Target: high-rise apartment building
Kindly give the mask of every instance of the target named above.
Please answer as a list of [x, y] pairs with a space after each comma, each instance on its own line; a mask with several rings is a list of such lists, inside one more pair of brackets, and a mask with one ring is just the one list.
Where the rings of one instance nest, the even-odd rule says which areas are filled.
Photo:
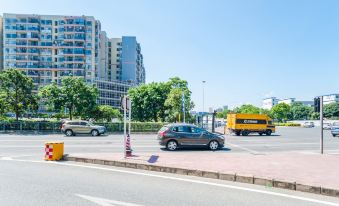
[[143, 63], [143, 56], [141, 53], [141, 49], [140, 44], [136, 41], [136, 37], [123, 36], [122, 38], [112, 38], [108, 39], [108, 51], [107, 55], [108, 63], [106, 68], [108, 68], [107, 72], [107, 76], [109, 80], [114, 81], [125, 81], [130, 82], [137, 85], [145, 83], [145, 69]]
[[100, 22], [89, 16], [67, 16], [43, 15], [8, 14], [4, 14], [3, 19], [3, 69], [14, 68], [22, 70], [33, 79], [34, 85], [41, 86], [54, 82], [60, 83], [61, 77], [70, 75], [84, 77], [85, 81], [91, 84], [98, 75], [100, 54], [99, 47]]
[[108, 38], [106, 32], [101, 30], [101, 23], [92, 16], [71, 16], [49, 15], [15, 14], [11, 14], [5, 13], [1, 19], [0, 15], [0, 70], [3, 69], [15, 68], [24, 71], [28, 76], [32, 78], [36, 88], [55, 82], [60, 84], [62, 77], [67, 76], [74, 76], [83, 77], [88, 84], [95, 84], [99, 87], [100, 96], [98, 100], [99, 104], [106, 104], [119, 107], [118, 102], [122, 95], [126, 94], [128, 88], [145, 82], [145, 70], [140, 45], [136, 40], [136, 37]]

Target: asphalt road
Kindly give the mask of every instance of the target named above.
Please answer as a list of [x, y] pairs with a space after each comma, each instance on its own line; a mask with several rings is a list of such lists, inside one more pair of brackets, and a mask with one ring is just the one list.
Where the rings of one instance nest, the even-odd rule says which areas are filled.
[[[255, 185], [244, 184], [210, 179], [136, 170], [66, 162], [52, 163], [43, 161], [44, 149], [44, 141], [65, 141], [65, 153], [123, 152], [123, 135], [112, 135], [96, 137], [84, 136], [66, 137], [60, 134], [49, 135], [15, 134], [0, 134], [0, 205], [32, 205], [36, 206], [43, 205], [141, 205], [280, 205], [339, 205], [339, 199], [335, 198], [273, 188], [267, 188]], [[303, 152], [318, 152], [319, 142], [319, 128], [279, 128], [276, 136], [259, 136], [255, 135], [246, 137], [226, 136], [227, 145], [224, 149], [217, 152], [240, 153], [264, 153], [298, 151]], [[132, 133], [132, 146], [135, 152], [149, 152], [160, 153], [169, 151], [161, 149], [156, 140], [156, 135], [152, 134], [138, 135]], [[326, 153], [339, 153], [339, 138], [330, 137], [329, 131], [325, 131], [325, 136], [324, 140]], [[184, 149], [177, 152], [207, 153], [211, 151], [204, 149]]]
[[339, 205], [339, 199], [337, 198], [304, 193], [273, 188], [266, 188], [261, 186], [194, 177], [138, 170], [109, 167], [95, 165], [64, 162], [51, 162], [28, 160], [21, 160], [17, 158], [1, 157], [0, 162], [0, 205], [12, 206], [41, 206], [52, 205], [93, 206], [98, 205], [109, 206], [164, 205], [205, 205], [260, 206], [264, 205], [277, 206], [296, 205], [300, 206], [331, 205]]
[[[0, 156], [25, 156], [40, 160], [43, 155], [45, 141], [63, 141], [65, 144], [65, 153], [86, 153], [109, 152], [123, 152], [123, 135], [111, 135], [95, 137], [89, 136], [83, 136], [67, 137], [61, 134], [36, 135], [28, 134], [0, 134]], [[320, 133], [319, 128], [287, 128], [281, 127], [277, 129], [277, 133], [270, 136], [260, 135], [240, 136], [226, 135], [226, 144], [224, 149], [217, 152], [236, 153], [244, 153], [262, 154], [276, 152], [290, 152], [319, 153]], [[168, 152], [159, 146], [155, 134], [131, 134], [131, 143], [134, 151], [139, 153], [146, 152], [152, 152], [157, 153]], [[332, 137], [329, 131], [324, 131], [324, 149], [325, 153], [335, 154], [339, 154], [339, 137]], [[209, 152], [208, 149], [182, 149], [177, 152]]]

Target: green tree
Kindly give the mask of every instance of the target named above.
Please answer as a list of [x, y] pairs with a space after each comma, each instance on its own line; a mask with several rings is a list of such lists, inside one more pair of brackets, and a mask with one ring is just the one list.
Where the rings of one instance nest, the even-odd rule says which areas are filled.
[[296, 102], [291, 105], [291, 116], [293, 120], [305, 120], [309, 119], [312, 111], [313, 111], [312, 107], [308, 106], [305, 105], [300, 102]]
[[[181, 89], [183, 88], [173, 88], [168, 95], [164, 105], [167, 109], [166, 114], [167, 112], [167, 121], [168, 121], [172, 122], [176, 120], [179, 115], [181, 115], [181, 120], [183, 117], [183, 113], [185, 110], [185, 116], [189, 116], [189, 111], [195, 106], [191, 100], [191, 93], [187, 88]], [[183, 108], [184, 106], [184, 110], [183, 112]], [[183, 97], [184, 94], [184, 99]]]
[[332, 103], [324, 105], [324, 117], [327, 118], [338, 118], [339, 116], [339, 102], [335, 102], [337, 103]]
[[234, 109], [235, 114], [236, 113], [249, 114], [259, 114], [260, 112], [260, 108], [257, 107], [253, 105], [249, 104], [243, 104], [245, 105], [241, 105], [241, 106]]
[[25, 112], [29, 111], [36, 112], [38, 108], [37, 96], [33, 92], [34, 85], [32, 79], [28, 77], [22, 72], [18, 70], [14, 69], [7, 69], [2, 71], [0, 75], [0, 89], [1, 95], [5, 98], [6, 104], [5, 104], [8, 111], [15, 113], [16, 117], [16, 121], [18, 121], [19, 117]]
[[190, 111], [194, 106], [191, 100], [191, 93], [188, 87], [188, 82], [177, 77], [175, 77], [164, 83], [154, 83], [146, 84], [130, 89], [128, 93], [132, 101], [132, 119], [139, 121], [174, 121], [176, 116], [180, 113], [182, 114], [182, 94], [184, 94], [185, 102], [185, 109], [187, 117]]
[[310, 117], [312, 120], [319, 120], [320, 118], [320, 114], [317, 112], [311, 112]]
[[90, 86], [86, 84], [82, 78], [78, 77], [67, 77], [62, 80], [60, 87], [55, 84], [48, 85], [40, 90], [39, 94], [44, 101], [49, 107], [51, 109], [55, 111], [59, 111], [63, 108], [67, 108], [70, 120], [72, 120], [73, 116], [76, 115], [80, 116], [83, 118], [89, 118], [96, 106], [96, 100], [98, 96], [98, 90], [95, 85]]
[[288, 120], [290, 116], [291, 108], [288, 104], [284, 103], [280, 103], [276, 105], [271, 109], [271, 113], [272, 117], [280, 122]]
[[112, 107], [113, 106], [105, 105], [98, 105], [94, 110], [94, 111], [93, 115], [95, 119], [101, 121], [99, 120], [104, 120], [108, 122], [110, 122], [112, 119], [117, 118], [120, 120], [122, 119], [122, 115], [120, 111], [119, 110]]
[[271, 117], [271, 111], [269, 109], [265, 109], [261, 108], [260, 110], [260, 114], [263, 114], [267, 115]]
[[132, 103], [132, 118], [137, 121], [157, 121], [160, 119], [164, 122], [165, 116], [165, 111], [164, 104], [166, 100], [167, 96], [170, 91], [170, 87], [164, 83], [153, 83], [148, 84], [144, 84], [135, 88], [129, 89], [128, 94], [131, 99]]
[[2, 115], [3, 117], [6, 112], [7, 112], [8, 104], [6, 100], [6, 94], [0, 91], [0, 118]]
[[229, 113], [229, 110], [225, 110], [221, 112], [217, 112], [216, 117], [219, 118], [227, 118], [227, 114]]

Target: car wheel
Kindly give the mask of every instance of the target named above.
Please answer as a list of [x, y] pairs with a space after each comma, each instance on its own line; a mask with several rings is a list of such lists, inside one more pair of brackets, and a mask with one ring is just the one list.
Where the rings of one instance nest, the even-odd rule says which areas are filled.
[[66, 136], [73, 136], [73, 131], [71, 130], [66, 130], [65, 132]]
[[248, 136], [249, 132], [246, 130], [245, 130], [240, 133], [244, 136]]
[[168, 141], [168, 143], [166, 144], [166, 148], [171, 151], [173, 151], [177, 149], [178, 145], [176, 141], [172, 140]]
[[334, 134], [331, 135], [334, 137], [336, 137], [336, 135]]
[[92, 136], [98, 136], [99, 134], [98, 130], [92, 130], [91, 133]]
[[261, 136], [264, 134], [261, 132], [258, 134]]
[[241, 133], [240, 132], [236, 132], [236, 136], [240, 136]]
[[272, 132], [271, 130], [267, 130], [266, 133], [267, 136], [269, 136], [273, 133]]
[[219, 147], [219, 143], [217, 141], [213, 140], [209, 143], [209, 149], [212, 150], [217, 150]]

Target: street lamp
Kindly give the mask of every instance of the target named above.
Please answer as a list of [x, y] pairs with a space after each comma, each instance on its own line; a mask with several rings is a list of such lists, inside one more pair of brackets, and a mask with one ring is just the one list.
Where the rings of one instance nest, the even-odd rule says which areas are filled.
[[202, 82], [203, 96], [203, 106], [202, 111], [203, 109], [202, 114], [202, 128], [204, 128], [204, 85], [206, 82], [204, 79]]
[[203, 93], [203, 104], [202, 111], [204, 114], [204, 85], [206, 82], [204, 79], [202, 82], [202, 87], [203, 91], [202, 95]]

